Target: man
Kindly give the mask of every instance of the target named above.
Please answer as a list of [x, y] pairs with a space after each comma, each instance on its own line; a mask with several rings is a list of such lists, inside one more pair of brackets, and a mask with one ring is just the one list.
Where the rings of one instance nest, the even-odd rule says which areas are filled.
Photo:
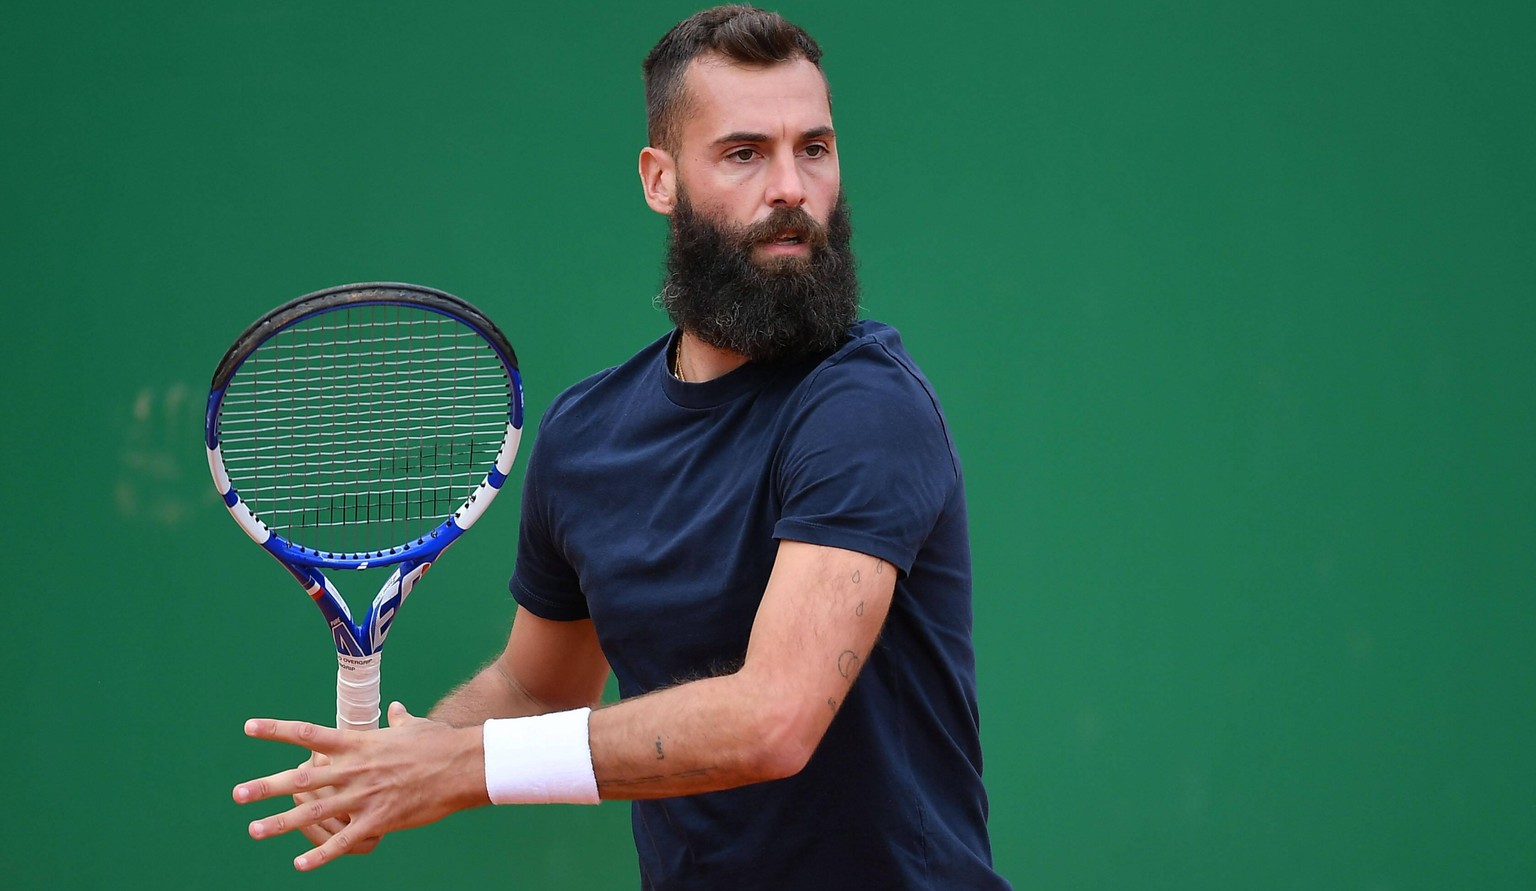
[[[250, 825], [257, 839], [298, 828], [319, 845], [295, 861], [302, 870], [371, 846], [377, 837], [480, 804], [630, 799], [644, 888], [1007, 888], [991, 867], [977, 726], [966, 518], [960, 468], [935, 396], [889, 326], [856, 320], [857, 294], [828, 90], [815, 41], [779, 16], [742, 6], [699, 12], [670, 31], [644, 62], [650, 141], [638, 163], [645, 201], [672, 221], [668, 276], [661, 300], [679, 328], [630, 359], [567, 390], [546, 412], [527, 473], [519, 548], [510, 588], [519, 605], [505, 652], [421, 720], [394, 703], [387, 731], [352, 733], [295, 722], [251, 720], [248, 734], [303, 745], [317, 754], [306, 766], [236, 787], [237, 802], [295, 793], [299, 806]], [[596, 709], [610, 668], [617, 675], [622, 701]]]

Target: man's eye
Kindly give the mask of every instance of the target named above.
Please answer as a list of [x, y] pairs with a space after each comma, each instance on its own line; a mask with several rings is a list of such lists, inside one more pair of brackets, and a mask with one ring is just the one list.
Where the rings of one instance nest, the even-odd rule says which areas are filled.
[[805, 147], [805, 152], [808, 157], [814, 158], [818, 158], [827, 154], [829, 150], [825, 145], [819, 144], [812, 144]]
[[740, 162], [746, 162], [752, 160], [756, 154], [755, 150], [748, 148], [741, 148], [727, 154], [727, 158]]

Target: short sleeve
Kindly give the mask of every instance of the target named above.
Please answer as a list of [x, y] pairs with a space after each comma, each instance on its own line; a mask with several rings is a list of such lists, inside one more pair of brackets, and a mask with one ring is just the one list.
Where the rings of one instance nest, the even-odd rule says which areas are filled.
[[588, 607], [575, 571], [558, 546], [554, 526], [554, 515], [547, 487], [550, 476], [555, 472], [549, 463], [557, 450], [547, 446], [547, 426], [536, 442], [525, 474], [518, 546], [513, 572], [508, 589], [518, 604], [541, 618], [558, 621], [570, 621], [589, 618]]
[[775, 537], [852, 550], [887, 560], [906, 575], [960, 481], [959, 467], [938, 402], [919, 370], [876, 340], [858, 346], [810, 378], [777, 460], [775, 485], [783, 509], [774, 529]]

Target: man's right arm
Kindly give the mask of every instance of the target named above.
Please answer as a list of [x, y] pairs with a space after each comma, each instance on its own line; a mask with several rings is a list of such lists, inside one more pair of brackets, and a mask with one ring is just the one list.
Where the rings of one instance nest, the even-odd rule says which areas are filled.
[[599, 647], [592, 620], [558, 621], [543, 619], [519, 606], [505, 650], [475, 676], [444, 698], [427, 714], [429, 719], [460, 727], [482, 724], [486, 719], [530, 716], [599, 705], [610, 668]]

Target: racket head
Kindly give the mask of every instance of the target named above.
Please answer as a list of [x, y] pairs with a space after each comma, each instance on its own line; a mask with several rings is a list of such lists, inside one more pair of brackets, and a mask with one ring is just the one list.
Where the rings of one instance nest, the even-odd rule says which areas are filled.
[[481, 515], [510, 473], [523, 426], [522, 384], [515, 352], [500, 328], [467, 301], [437, 289], [390, 282], [352, 284], [317, 291], [284, 303], [253, 322], [226, 351], [212, 377], [204, 427], [210, 470], [228, 509], [246, 533], [286, 564], [347, 569], [411, 562], [430, 562]]

